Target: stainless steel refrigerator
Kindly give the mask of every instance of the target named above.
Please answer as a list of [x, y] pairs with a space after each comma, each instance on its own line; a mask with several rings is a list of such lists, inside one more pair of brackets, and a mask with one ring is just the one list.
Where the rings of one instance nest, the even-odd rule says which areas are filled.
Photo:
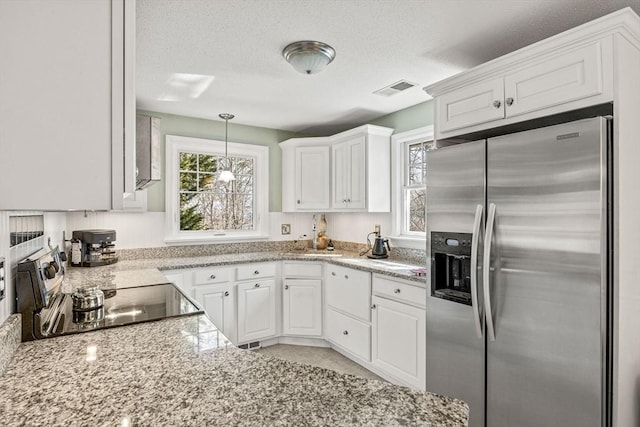
[[609, 288], [610, 201], [609, 194], [610, 123], [606, 118], [598, 117], [436, 149], [427, 154], [427, 248], [429, 261], [427, 311], [427, 390], [463, 399], [470, 405], [470, 427], [604, 426], [608, 424], [610, 363]]

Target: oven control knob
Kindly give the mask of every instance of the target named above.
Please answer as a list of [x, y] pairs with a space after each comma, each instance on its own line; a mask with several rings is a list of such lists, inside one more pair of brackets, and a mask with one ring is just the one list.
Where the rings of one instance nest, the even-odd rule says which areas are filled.
[[45, 278], [47, 279], [51, 279], [54, 278], [56, 274], [56, 270], [55, 269], [51, 264], [46, 264], [48, 265], [43, 266], [42, 270]]
[[58, 272], [60, 268], [58, 263], [55, 260], [51, 262], [50, 265], [55, 271], [56, 274]]

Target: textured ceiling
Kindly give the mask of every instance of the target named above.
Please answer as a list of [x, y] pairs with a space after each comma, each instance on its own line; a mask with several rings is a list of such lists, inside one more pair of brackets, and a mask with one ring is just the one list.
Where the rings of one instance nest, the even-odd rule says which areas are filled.
[[[627, 6], [640, 13], [640, 0], [280, 0], [137, 0], [137, 106], [141, 109], [218, 120], [218, 113], [229, 112], [236, 115], [235, 123], [320, 135], [341, 131], [429, 99], [422, 87], [532, 43]], [[309, 76], [297, 73], [281, 56], [282, 48], [297, 40], [320, 40], [336, 48], [336, 58], [322, 73]], [[390, 97], [376, 96], [373, 92], [404, 78], [419, 85]]]

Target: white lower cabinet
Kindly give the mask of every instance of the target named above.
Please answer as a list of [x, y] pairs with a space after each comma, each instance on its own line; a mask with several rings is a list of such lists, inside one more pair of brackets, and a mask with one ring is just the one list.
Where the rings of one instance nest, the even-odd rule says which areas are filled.
[[424, 390], [426, 385], [426, 313], [424, 309], [374, 296], [372, 308], [372, 362], [374, 366], [387, 373], [418, 389]]
[[232, 284], [227, 283], [220, 285], [210, 285], [198, 286], [194, 288], [194, 297], [201, 305], [210, 320], [227, 338], [232, 339], [235, 333], [235, 307], [234, 288]]
[[354, 318], [343, 314], [329, 308], [326, 313], [326, 337], [329, 341], [366, 361], [370, 361], [370, 325]]
[[275, 336], [277, 332], [276, 323], [277, 319], [276, 310], [276, 282], [273, 280], [262, 280], [240, 283], [237, 286], [238, 297], [237, 302], [238, 330], [238, 343], [243, 343], [257, 341], [261, 339]]
[[283, 279], [283, 335], [309, 336], [322, 336], [322, 283], [321, 279]]

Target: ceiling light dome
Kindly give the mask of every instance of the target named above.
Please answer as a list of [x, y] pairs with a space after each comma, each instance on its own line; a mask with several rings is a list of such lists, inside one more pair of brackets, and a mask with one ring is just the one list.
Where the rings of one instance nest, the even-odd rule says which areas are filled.
[[284, 48], [283, 53], [284, 58], [299, 72], [305, 74], [315, 74], [323, 70], [328, 64], [332, 62], [336, 54], [334, 49], [330, 46], [324, 43], [316, 41], [299, 41], [290, 44]]

